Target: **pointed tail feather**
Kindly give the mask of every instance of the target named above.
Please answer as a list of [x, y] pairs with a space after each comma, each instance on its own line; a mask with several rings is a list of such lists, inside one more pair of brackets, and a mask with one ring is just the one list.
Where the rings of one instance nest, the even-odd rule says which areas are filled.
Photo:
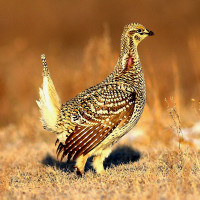
[[44, 53], [41, 57], [43, 64], [44, 68], [43, 69], [43, 83], [42, 88], [39, 88], [39, 93], [40, 97], [39, 101], [36, 101], [40, 109], [41, 115], [41, 119], [44, 128], [53, 132], [55, 132], [57, 131], [57, 127], [56, 127], [61, 106], [61, 102], [59, 97], [55, 89], [55, 87], [51, 78], [50, 75]]

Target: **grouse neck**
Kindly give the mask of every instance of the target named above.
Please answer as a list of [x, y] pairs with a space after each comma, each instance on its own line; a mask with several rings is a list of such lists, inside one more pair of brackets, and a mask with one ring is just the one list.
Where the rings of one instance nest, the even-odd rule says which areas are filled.
[[114, 69], [113, 73], [117, 75], [118, 73], [118, 75], [124, 71], [124, 70], [128, 70], [129, 72], [129, 68], [132, 71], [136, 70], [140, 70], [141, 68], [140, 60], [139, 57], [137, 49], [137, 46], [132, 46], [132, 48], [122, 48], [121, 51], [120, 55], [118, 59], [118, 61]]

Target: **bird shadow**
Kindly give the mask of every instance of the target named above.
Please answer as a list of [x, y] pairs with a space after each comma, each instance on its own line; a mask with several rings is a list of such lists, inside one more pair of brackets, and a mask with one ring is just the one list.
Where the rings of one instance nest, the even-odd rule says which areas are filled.
[[[128, 146], [118, 146], [109, 156], [109, 157], [104, 160], [104, 167], [105, 169], [110, 168], [123, 164], [127, 164], [131, 162], [135, 162], [139, 160], [141, 156], [141, 153], [138, 151]], [[59, 169], [66, 172], [74, 172], [75, 170], [76, 169], [72, 166], [76, 165], [74, 161], [66, 162], [61, 162], [49, 154], [48, 154], [42, 159], [41, 163], [46, 166], [55, 167], [58, 169]], [[87, 161], [85, 168], [85, 172], [87, 172], [89, 170], [94, 170], [92, 166], [92, 163], [93, 157], [90, 157]]]

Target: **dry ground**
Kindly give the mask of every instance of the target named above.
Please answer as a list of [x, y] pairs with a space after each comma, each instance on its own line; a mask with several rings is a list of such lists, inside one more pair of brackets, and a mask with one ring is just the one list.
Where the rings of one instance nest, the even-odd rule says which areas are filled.
[[[160, 140], [153, 144], [148, 143], [148, 135], [131, 139], [130, 135], [113, 148], [115, 149], [110, 156], [105, 162], [106, 174], [102, 176], [96, 174], [90, 164], [91, 158], [88, 162], [85, 171], [85, 175], [81, 178], [76, 176], [71, 163], [67, 164], [58, 162], [55, 156], [55, 150], [54, 143], [55, 137], [42, 129], [40, 125], [37, 121], [38, 114], [35, 112], [31, 117], [27, 115], [23, 123], [18, 127], [11, 125], [1, 130], [0, 135], [1, 146], [0, 153], [1, 164], [0, 165], [0, 189], [2, 199], [200, 199], [200, 151], [194, 145], [181, 143], [181, 148], [178, 147], [178, 142], [167, 144]], [[174, 141], [176, 141], [176, 136], [174, 136]]]

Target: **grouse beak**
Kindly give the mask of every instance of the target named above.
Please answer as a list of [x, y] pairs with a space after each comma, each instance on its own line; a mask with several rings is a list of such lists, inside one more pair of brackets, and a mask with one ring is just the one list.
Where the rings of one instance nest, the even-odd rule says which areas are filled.
[[150, 31], [147, 33], [149, 36], [153, 36], [154, 34], [154, 32]]

